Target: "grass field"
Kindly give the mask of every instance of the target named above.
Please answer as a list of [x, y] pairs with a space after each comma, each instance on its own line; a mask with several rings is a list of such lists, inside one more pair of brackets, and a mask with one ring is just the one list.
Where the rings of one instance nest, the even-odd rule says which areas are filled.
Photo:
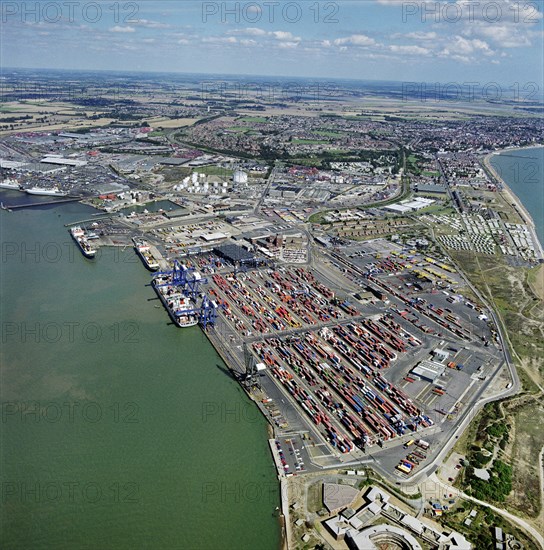
[[194, 169], [195, 172], [204, 174], [210, 176], [219, 176], [227, 178], [233, 176], [233, 171], [219, 166], [205, 166], [203, 167], [199, 167]]
[[225, 130], [227, 130], [231, 132], [242, 133], [250, 132], [251, 128], [243, 126], [233, 126], [235, 127], [230, 127]]
[[302, 139], [293, 139], [292, 143], [295, 144], [307, 144], [311, 145], [314, 144], [325, 144], [329, 142], [326, 140], [322, 140]]
[[152, 127], [157, 128], [172, 129], [184, 127], [191, 126], [200, 119], [196, 118], [184, 118], [172, 119], [166, 118], [160, 117], [162, 118], [148, 118], [147, 120]]
[[[503, 403], [505, 421], [512, 426], [509, 441], [504, 451], [504, 460], [513, 467], [513, 488], [506, 500], [506, 505], [516, 514], [532, 518], [536, 527], [543, 519], [537, 458], [544, 444], [544, 431], [541, 426], [544, 421], [544, 409], [542, 391], [544, 376], [544, 302], [535, 290], [541, 290], [542, 267], [530, 269], [510, 266], [504, 257], [490, 257], [473, 253], [456, 252], [451, 255], [462, 267], [467, 276], [495, 307], [505, 326], [513, 357], [523, 384], [523, 393]], [[476, 433], [472, 424], [467, 432], [459, 442], [456, 450], [463, 453], [475, 440]]]
[[540, 493], [539, 468], [537, 458], [544, 444], [544, 431], [538, 419], [544, 418], [544, 405], [541, 399], [528, 398], [519, 404], [515, 401], [505, 406], [507, 418], [513, 422], [513, 442], [505, 451], [514, 469], [513, 489], [507, 500], [509, 506], [529, 517], [536, 517], [540, 507]]
[[264, 123], [268, 122], [268, 119], [263, 117], [244, 117], [242, 118], [237, 120], [237, 122], [246, 123]]
[[0, 113], [12, 113], [22, 111], [20, 110], [22, 109], [11, 106], [3, 105], [0, 104]]

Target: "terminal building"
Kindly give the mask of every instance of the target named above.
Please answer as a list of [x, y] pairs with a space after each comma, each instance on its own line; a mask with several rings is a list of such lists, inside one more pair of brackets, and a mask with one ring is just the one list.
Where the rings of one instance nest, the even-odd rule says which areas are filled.
[[[390, 502], [390, 495], [376, 487], [370, 487], [365, 494], [363, 506], [357, 510], [348, 507], [333, 517], [322, 522], [328, 533], [337, 541], [343, 541], [350, 550], [378, 550], [382, 548], [392, 548], [406, 550], [421, 550], [425, 548], [431, 548], [439, 550], [472, 550], [472, 544], [461, 534], [454, 531], [448, 532], [441, 529], [437, 530], [435, 526], [413, 516]], [[350, 493], [344, 501], [348, 501], [352, 497]]]

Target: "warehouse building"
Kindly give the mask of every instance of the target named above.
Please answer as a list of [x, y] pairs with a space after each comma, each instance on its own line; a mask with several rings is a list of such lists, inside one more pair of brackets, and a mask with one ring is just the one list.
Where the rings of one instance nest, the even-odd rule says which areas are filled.
[[417, 376], [421, 379], [432, 383], [444, 373], [446, 367], [442, 364], [434, 361], [421, 361], [416, 367], [412, 369], [411, 373]]
[[255, 260], [254, 254], [236, 244], [226, 244], [220, 246], [214, 247], [213, 252], [221, 258], [235, 265], [249, 264]]

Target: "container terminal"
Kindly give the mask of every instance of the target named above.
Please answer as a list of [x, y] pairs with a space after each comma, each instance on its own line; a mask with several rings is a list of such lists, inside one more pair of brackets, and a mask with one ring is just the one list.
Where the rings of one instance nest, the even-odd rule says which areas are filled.
[[[271, 447], [280, 476], [345, 467], [371, 467], [390, 481], [415, 483], [434, 468], [476, 411], [476, 403], [501, 393], [510, 381], [504, 371], [504, 351], [490, 312], [466, 293], [467, 283], [448, 260], [382, 238], [332, 247], [316, 246], [309, 237], [302, 241], [304, 263], [269, 257], [264, 250], [244, 244], [243, 238], [211, 240], [198, 246], [179, 247], [164, 241], [161, 231], [134, 230], [128, 220], [99, 216], [86, 222], [99, 237], [92, 246], [133, 247], [150, 274], [150, 284], [174, 325], [182, 328], [200, 326], [237, 379], [273, 427], [275, 442]], [[220, 233], [222, 225], [204, 222], [199, 226], [179, 226], [176, 231], [196, 232], [199, 227]], [[292, 446], [297, 452], [283, 452]]]
[[[151, 284], [172, 320], [179, 328], [200, 325], [231, 371], [265, 415], [273, 429], [276, 443], [271, 447], [280, 476], [345, 467], [369, 466], [395, 482], [414, 481], [435, 465], [439, 457], [454, 441], [457, 430], [472, 418], [475, 406], [503, 368], [504, 361], [497, 333], [484, 307], [459, 293], [465, 282], [452, 265], [390, 242], [366, 242], [332, 250], [319, 250], [305, 266], [283, 264], [251, 252], [234, 243], [187, 251], [184, 256], [167, 263], [155, 246], [153, 256], [164, 270], [152, 274]], [[275, 456], [278, 448], [294, 446], [298, 452]]]

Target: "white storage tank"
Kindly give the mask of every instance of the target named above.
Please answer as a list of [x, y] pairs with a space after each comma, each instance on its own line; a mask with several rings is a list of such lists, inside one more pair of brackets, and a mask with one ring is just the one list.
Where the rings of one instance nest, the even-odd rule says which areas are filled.
[[247, 172], [246, 174], [243, 170], [238, 170], [234, 172], [233, 179], [235, 184], [247, 184], [248, 180]]

